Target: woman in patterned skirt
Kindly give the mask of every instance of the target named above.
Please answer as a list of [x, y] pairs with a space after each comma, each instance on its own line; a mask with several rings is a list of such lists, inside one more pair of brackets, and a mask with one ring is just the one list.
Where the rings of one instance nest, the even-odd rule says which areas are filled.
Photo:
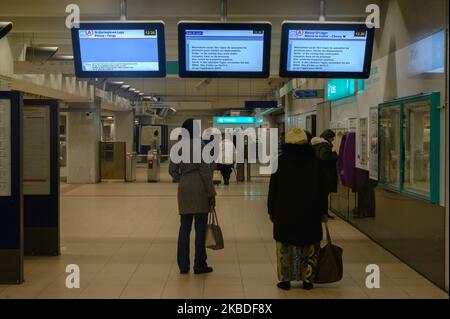
[[273, 225], [273, 236], [277, 243], [278, 275], [279, 282], [277, 286], [282, 289], [289, 290], [291, 281], [302, 281], [304, 289], [308, 290], [312, 289], [314, 280], [322, 236], [322, 227], [321, 222], [327, 222], [327, 217], [320, 208], [320, 194], [325, 188], [323, 174], [319, 160], [315, 157], [315, 151], [309, 143], [306, 133], [302, 129], [295, 128], [286, 133], [285, 143], [282, 147], [282, 153], [278, 160], [278, 170], [271, 176], [268, 197], [268, 212]]

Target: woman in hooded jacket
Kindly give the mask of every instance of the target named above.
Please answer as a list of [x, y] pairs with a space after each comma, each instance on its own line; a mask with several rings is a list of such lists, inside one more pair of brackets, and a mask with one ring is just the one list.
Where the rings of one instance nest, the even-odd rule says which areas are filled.
[[182, 126], [189, 133], [190, 157], [187, 162], [174, 163], [171, 159], [169, 166], [169, 174], [172, 176], [173, 180], [178, 182], [178, 193], [177, 195], [180, 218], [180, 225], [178, 241], [177, 260], [181, 274], [187, 274], [190, 270], [190, 235], [193, 222], [195, 222], [195, 249], [194, 272], [196, 274], [210, 273], [214, 269], [208, 266], [207, 262], [206, 245], [206, 227], [208, 220], [208, 214], [212, 206], [215, 206], [215, 191], [212, 179], [212, 166], [203, 161], [196, 163], [193, 162], [193, 147], [194, 139], [199, 137], [194, 137], [194, 126], [198, 125], [194, 119], [187, 119]]
[[338, 155], [333, 149], [333, 142], [335, 137], [335, 133], [331, 130], [327, 129], [319, 137], [315, 137], [310, 141], [316, 151], [316, 155], [320, 162], [322, 166], [323, 174], [325, 179], [326, 187], [323, 192], [320, 196], [321, 208], [326, 213], [329, 218], [335, 218], [329, 215], [328, 208], [329, 204], [328, 203], [329, 193], [333, 193], [337, 192], [337, 181], [338, 183], [337, 168]]
[[323, 234], [321, 222], [326, 222], [327, 218], [320, 209], [320, 195], [324, 188], [320, 161], [316, 158], [314, 149], [308, 142], [307, 134], [301, 129], [293, 128], [286, 135], [286, 140], [282, 147], [282, 153], [279, 158], [277, 171], [271, 176], [268, 197], [268, 212], [273, 223], [273, 235], [276, 242], [278, 278], [279, 282], [277, 286], [282, 289], [287, 290], [291, 287], [291, 281], [303, 281], [303, 288], [307, 290], [312, 289], [318, 260], [318, 255]]

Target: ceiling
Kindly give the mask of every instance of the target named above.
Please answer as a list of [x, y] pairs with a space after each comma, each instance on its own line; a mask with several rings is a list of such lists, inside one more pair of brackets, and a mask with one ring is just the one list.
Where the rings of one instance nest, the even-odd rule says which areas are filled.
[[[271, 21], [272, 28], [271, 75], [269, 79], [213, 79], [208, 83], [201, 83], [203, 79], [181, 79], [177, 77], [168, 77], [164, 79], [124, 79], [127, 83], [144, 93], [163, 96], [165, 100], [176, 101], [209, 101], [214, 103], [220, 101], [231, 101], [229, 107], [241, 107], [245, 99], [261, 99], [272, 98], [274, 92], [287, 80], [278, 78], [279, 49], [281, 24], [283, 20], [317, 20], [319, 15], [319, 0], [228, 0], [228, 21]], [[14, 27], [9, 36], [15, 54], [18, 60], [25, 45], [44, 46], [59, 46], [58, 54], [72, 54], [70, 31], [65, 27], [66, 5], [73, 3], [79, 5], [81, 13], [81, 20], [117, 20], [120, 16], [120, 0], [13, 0], [0, 0], [0, 20], [14, 22]], [[181, 20], [220, 20], [220, 0], [128, 0], [127, 20], [164, 20], [166, 27], [166, 42], [167, 60], [177, 61], [177, 22]], [[367, 4], [380, 2], [372, 0], [326, 0], [326, 15], [328, 20], [361, 20], [365, 18], [365, 8]], [[223, 107], [225, 103], [216, 103], [217, 107]]]

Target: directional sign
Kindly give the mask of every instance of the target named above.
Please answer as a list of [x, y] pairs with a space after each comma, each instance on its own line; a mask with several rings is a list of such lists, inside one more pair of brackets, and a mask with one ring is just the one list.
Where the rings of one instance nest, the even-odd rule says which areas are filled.
[[324, 96], [324, 90], [322, 89], [319, 89], [315, 90], [296, 90], [293, 95], [294, 98], [297, 99], [306, 99], [323, 98]]

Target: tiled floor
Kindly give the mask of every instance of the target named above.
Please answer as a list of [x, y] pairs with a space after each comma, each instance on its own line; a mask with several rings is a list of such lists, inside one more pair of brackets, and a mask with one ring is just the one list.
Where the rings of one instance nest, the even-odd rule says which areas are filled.
[[[317, 285], [313, 291], [305, 291], [296, 284], [288, 293], [277, 289], [276, 264], [274, 244], [271, 226], [266, 214], [267, 179], [255, 179], [249, 184], [233, 184], [226, 188], [218, 187], [217, 210], [226, 241], [226, 249], [222, 251], [209, 251], [209, 262], [214, 268], [214, 273], [206, 275], [179, 275], [176, 263], [176, 242], [178, 227], [176, 188], [166, 174], [162, 174], [162, 181], [158, 183], [105, 183], [94, 185], [61, 185], [62, 195], [61, 201], [62, 255], [58, 257], [45, 257], [26, 258], [25, 267], [26, 283], [16, 286], [0, 286], [0, 298], [448, 298], [448, 295], [342, 220], [331, 220], [329, 226], [335, 243], [344, 249], [344, 277], [341, 282], [327, 285]], [[379, 264], [381, 272], [381, 289], [366, 289], [366, 264]], [[67, 275], [65, 269], [67, 264], [78, 264], [81, 271], [81, 289], [67, 289], [65, 283]]]

